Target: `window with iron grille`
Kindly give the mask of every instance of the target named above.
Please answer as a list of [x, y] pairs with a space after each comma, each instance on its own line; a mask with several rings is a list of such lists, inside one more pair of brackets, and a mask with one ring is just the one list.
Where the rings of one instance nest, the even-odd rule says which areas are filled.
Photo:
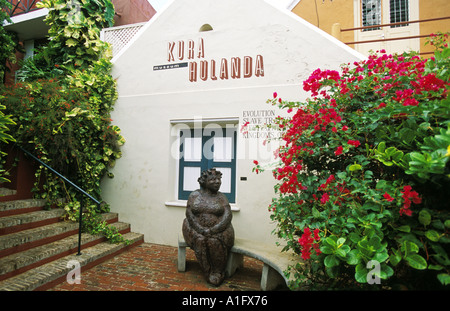
[[[390, 23], [395, 23], [409, 21], [409, 11], [408, 4], [409, 0], [390, 0]], [[406, 26], [409, 24], [400, 24], [402, 25], [396, 25], [390, 27], [392, 28]]]
[[[362, 22], [363, 26], [373, 26], [380, 25], [381, 23], [381, 0], [362, 0]], [[364, 29], [364, 31], [368, 31], [380, 29], [380, 27], [376, 27], [372, 28]]]

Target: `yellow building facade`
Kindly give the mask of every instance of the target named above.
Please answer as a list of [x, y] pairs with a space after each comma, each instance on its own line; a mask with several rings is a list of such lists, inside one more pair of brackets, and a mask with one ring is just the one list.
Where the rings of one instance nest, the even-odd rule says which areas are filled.
[[450, 1], [446, 0], [301, 0], [290, 7], [293, 12], [307, 21], [342, 41], [363, 54], [367, 55], [372, 51], [384, 49], [389, 53], [399, 53], [411, 50], [417, 51], [426, 57], [433, 51], [433, 47], [425, 45], [426, 37], [433, 33], [450, 31]]

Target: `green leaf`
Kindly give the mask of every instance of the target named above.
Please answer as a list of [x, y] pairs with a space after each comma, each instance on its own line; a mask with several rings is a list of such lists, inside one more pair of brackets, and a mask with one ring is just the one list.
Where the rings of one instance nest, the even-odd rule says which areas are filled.
[[401, 138], [406, 144], [410, 144], [414, 140], [416, 136], [416, 132], [413, 130], [409, 128], [402, 128], [404, 129], [400, 130], [399, 134]]
[[346, 239], [344, 238], [339, 238], [336, 243], [338, 248], [340, 247], [345, 243]]
[[393, 250], [393, 252], [389, 258], [390, 262], [393, 266], [395, 266], [402, 260], [402, 256], [401, 252], [397, 250]]
[[424, 226], [428, 226], [431, 222], [431, 216], [429, 212], [425, 210], [421, 210], [419, 213], [419, 217], [418, 218], [420, 223], [424, 225]]
[[411, 230], [410, 226], [406, 225], [402, 226], [395, 228], [397, 231], [406, 232], [404, 233], [409, 233]]
[[437, 276], [438, 280], [442, 283], [441, 284], [445, 285], [449, 285], [450, 283], [450, 275], [446, 273], [442, 273]]
[[401, 250], [407, 255], [412, 253], [416, 253], [419, 251], [419, 247], [413, 242], [409, 241], [405, 240], [407, 241], [404, 241], [401, 247]]
[[337, 249], [335, 253], [338, 256], [344, 259], [346, 258], [347, 254], [350, 250], [350, 247], [347, 245], [343, 245]]
[[77, 41], [71, 38], [67, 40], [66, 41], [66, 45], [70, 47], [75, 46], [77, 45]]
[[444, 223], [445, 227], [450, 228], [450, 218], [448, 221], [447, 219]]
[[381, 263], [385, 262], [389, 257], [389, 256], [386, 250], [382, 252], [378, 252], [374, 255], [373, 260], [375, 260]]
[[352, 265], [356, 265], [360, 263], [361, 257], [359, 255], [359, 251], [355, 249], [353, 250], [351, 250], [347, 255], [346, 259], [348, 264]]
[[355, 278], [357, 282], [362, 283], [367, 283], [367, 277], [368, 271], [364, 264], [360, 263], [355, 268]]
[[384, 151], [386, 147], [386, 146], [385, 142], [381, 142], [379, 143], [377, 148], [378, 152], [383, 153], [384, 153]]
[[331, 246], [323, 245], [320, 248], [321, 252], [325, 254], [329, 255], [334, 253], [334, 249]]
[[349, 167], [349, 171], [351, 172], [359, 170], [363, 169], [361, 168], [363, 167], [359, 164], [354, 164]]
[[382, 264], [381, 265], [381, 273], [380, 277], [383, 279], [387, 279], [393, 275], [394, 274], [394, 270], [388, 265], [384, 263]]
[[324, 262], [324, 263], [327, 268], [331, 268], [339, 265], [339, 259], [334, 255], [329, 255], [325, 257]]
[[319, 211], [314, 207], [312, 209], [312, 214], [314, 218], [321, 218], [321, 215]]
[[440, 238], [440, 236], [438, 232], [434, 230], [429, 230], [425, 232], [425, 236], [430, 240], [434, 242], [438, 242]]
[[354, 243], [358, 243], [360, 241], [361, 237], [358, 233], [355, 232], [351, 232], [349, 235], [349, 237], [350, 241]]
[[427, 263], [425, 259], [421, 256], [418, 254], [410, 254], [406, 256], [405, 259], [409, 264], [412, 268], [419, 270], [423, 270], [427, 268]]
[[335, 236], [329, 236], [331, 237], [327, 237], [324, 241], [324, 243], [328, 244], [330, 246], [335, 249], [337, 248], [337, 237]]

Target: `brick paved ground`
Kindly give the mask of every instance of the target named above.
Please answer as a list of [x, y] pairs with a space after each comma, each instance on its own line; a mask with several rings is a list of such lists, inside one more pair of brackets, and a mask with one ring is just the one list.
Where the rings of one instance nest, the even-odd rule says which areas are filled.
[[205, 280], [192, 250], [187, 249], [186, 272], [177, 272], [177, 248], [175, 247], [144, 243], [116, 257], [86, 271], [81, 270], [81, 284], [70, 284], [65, 282], [54, 287], [49, 291], [259, 291], [262, 266], [261, 262], [251, 258], [244, 257], [244, 268], [239, 270], [230, 278], [225, 280], [221, 286], [217, 287], [208, 284]]

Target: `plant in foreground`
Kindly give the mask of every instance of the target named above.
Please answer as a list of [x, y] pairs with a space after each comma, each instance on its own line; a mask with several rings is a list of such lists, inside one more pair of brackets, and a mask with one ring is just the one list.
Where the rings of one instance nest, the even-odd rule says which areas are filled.
[[[277, 182], [275, 190], [278, 195], [269, 207], [271, 218], [277, 222], [276, 235], [286, 241], [286, 248], [300, 254], [305, 261], [291, 268], [296, 280], [292, 286], [308, 283], [312, 286], [320, 284], [331, 287], [335, 284], [362, 287], [374, 277], [387, 287], [396, 282], [401, 282], [412, 288], [425, 288], [424, 284], [417, 281], [426, 279], [431, 288], [450, 284], [450, 262], [448, 256], [450, 219], [449, 215], [450, 187], [450, 102], [448, 98], [449, 80], [450, 49], [442, 43], [432, 58], [425, 60], [412, 53], [389, 55], [383, 51], [372, 55], [366, 60], [343, 66], [341, 72], [317, 69], [303, 84], [304, 90], [311, 92], [312, 97], [305, 102], [287, 102], [280, 99], [277, 93], [269, 102], [286, 110], [290, 114], [288, 118], [277, 117], [277, 124], [283, 133], [281, 146], [277, 153], [279, 163], [272, 173]], [[258, 172], [263, 171], [263, 166], [257, 163]]]

